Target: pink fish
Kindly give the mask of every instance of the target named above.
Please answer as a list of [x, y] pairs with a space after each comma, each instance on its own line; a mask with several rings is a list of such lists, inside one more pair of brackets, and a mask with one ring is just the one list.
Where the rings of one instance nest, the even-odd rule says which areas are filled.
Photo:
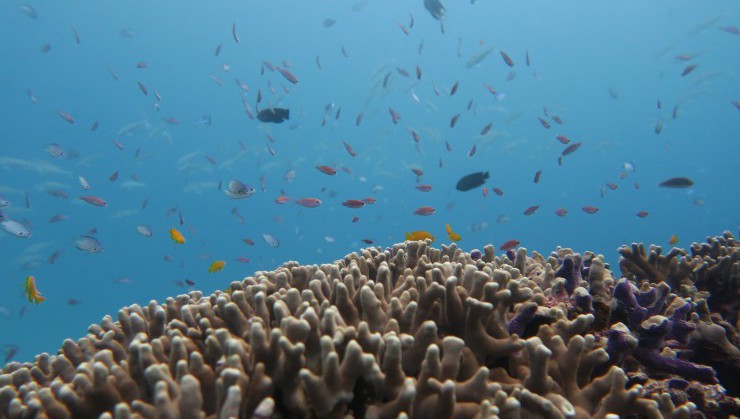
[[551, 128], [551, 126], [547, 121], [543, 119], [538, 117], [538, 119], [541, 124], [544, 128], [549, 129]]
[[502, 50], [501, 49], [500, 53], [504, 61], [509, 67], [513, 67], [514, 65], [514, 64], [513, 60], [509, 57], [507, 53]]
[[354, 209], [364, 207], [366, 204], [362, 200], [350, 199], [343, 202], [342, 203], [343, 206]]
[[599, 210], [599, 208], [594, 206], [587, 205], [583, 207], [582, 206], [582, 210], [587, 213], [590, 214], [594, 214], [598, 212]]
[[636, 213], [636, 215], [640, 218], [644, 218], [648, 216], [650, 214], [646, 211], [642, 210]]
[[311, 208], [318, 207], [323, 202], [319, 199], [315, 198], [300, 198], [295, 201], [297, 204], [302, 206]]
[[394, 124], [395, 125], [397, 125], [399, 120], [401, 119], [401, 118], [400, 114], [399, 114], [391, 108], [389, 106], [389, 113], [391, 117]]
[[557, 135], [556, 138], [559, 141], [563, 144], [567, 144], [571, 142], [571, 140], [567, 137], [563, 135]]
[[289, 81], [294, 84], [298, 84], [298, 80], [297, 79], [290, 71], [285, 68], [279, 67], [277, 67], [277, 70]]
[[353, 157], [357, 156], [357, 152], [353, 149], [351, 145], [346, 142], [343, 141], [343, 144], [347, 152]]
[[71, 124], [75, 124], [75, 120], [69, 113], [62, 111], [57, 111], [57, 114], [66, 121]]
[[86, 202], [95, 206], [103, 207], [107, 207], [107, 202], [100, 198], [95, 196], [82, 196], [78, 199], [80, 199]]
[[423, 216], [430, 216], [434, 214], [436, 212], [434, 208], [427, 206], [423, 206], [418, 208], [413, 212], [413, 214]]
[[413, 138], [416, 143], [419, 143], [420, 141], [420, 137], [416, 131], [412, 129], [411, 128], [411, 133]]
[[555, 210], [555, 214], [560, 217], [562, 217], [566, 216], [568, 212], [567, 209], [560, 207]]
[[506, 251], [509, 250], [513, 249], [521, 243], [517, 240], [513, 239], [505, 242], [500, 246], [500, 250]]
[[418, 184], [414, 187], [418, 190], [424, 192], [428, 192], [432, 190], [432, 185], [426, 184]]

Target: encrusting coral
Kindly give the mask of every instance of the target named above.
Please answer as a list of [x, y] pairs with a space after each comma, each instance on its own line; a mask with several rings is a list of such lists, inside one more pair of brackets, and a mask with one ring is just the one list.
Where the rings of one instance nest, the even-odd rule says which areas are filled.
[[[602, 256], [587, 252], [581, 255], [563, 247], [547, 256], [521, 248], [496, 257], [493, 246], [467, 253], [453, 245], [435, 249], [426, 242], [408, 242], [385, 249], [369, 248], [331, 264], [304, 267], [292, 261], [271, 272], [259, 272], [207, 297], [198, 291], [142, 307], [135, 305], [119, 310], [117, 322], [109, 317], [90, 327], [88, 335], [78, 341], [66, 340], [56, 355], [41, 354], [31, 363], [10, 362], [0, 374], [0, 417], [100, 418], [177, 418], [361, 417], [486, 418], [645, 417], [650, 418], [729, 417], [740, 413], [737, 382], [740, 371], [737, 328], [738, 287], [740, 268], [740, 250], [730, 233], [691, 247], [693, 256], [677, 248], [663, 256], [660, 248], [635, 244], [620, 249], [622, 278], [615, 278]], [[714, 296], [723, 290], [734, 295]]]

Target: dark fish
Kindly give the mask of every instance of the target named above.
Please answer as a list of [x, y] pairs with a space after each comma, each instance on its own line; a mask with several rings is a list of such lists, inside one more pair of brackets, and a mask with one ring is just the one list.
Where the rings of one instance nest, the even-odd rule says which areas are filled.
[[446, 10], [439, 0], [424, 0], [424, 6], [434, 18], [439, 20], [444, 17]]
[[484, 184], [489, 177], [489, 172], [477, 172], [470, 174], [463, 177], [457, 182], [456, 189], [460, 191], [468, 191], [472, 189], [476, 188]]
[[582, 143], [580, 142], [574, 142], [564, 149], [561, 154], [562, 156], [566, 156], [573, 153], [580, 147]]
[[666, 180], [658, 184], [659, 187], [676, 188], [686, 188], [694, 185], [693, 180], [685, 177], [675, 177]]
[[289, 110], [281, 108], [269, 108], [260, 111], [257, 115], [258, 120], [262, 122], [283, 123], [285, 120], [289, 120]]

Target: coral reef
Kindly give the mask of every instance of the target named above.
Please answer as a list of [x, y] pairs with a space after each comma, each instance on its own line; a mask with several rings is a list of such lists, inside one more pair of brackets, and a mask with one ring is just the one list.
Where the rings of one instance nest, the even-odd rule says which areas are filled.
[[208, 296], [196, 291], [143, 307], [136, 305], [119, 310], [117, 322], [109, 316], [91, 327], [87, 336], [77, 341], [66, 340], [56, 355], [41, 354], [31, 363], [11, 362], [0, 374], [0, 417], [100, 418], [361, 417], [486, 418], [643, 417], [652, 418], [727, 417], [740, 414], [737, 380], [740, 376], [737, 319], [740, 250], [729, 232], [691, 247], [691, 254], [677, 248], [664, 255], [659, 247], [636, 244], [620, 248], [622, 278], [615, 278], [603, 256], [560, 248], [548, 256], [520, 248], [497, 257], [492, 245], [468, 254], [453, 245], [435, 249], [427, 242], [406, 242], [387, 249], [369, 248], [331, 264], [304, 266], [292, 261], [271, 272], [259, 272]]

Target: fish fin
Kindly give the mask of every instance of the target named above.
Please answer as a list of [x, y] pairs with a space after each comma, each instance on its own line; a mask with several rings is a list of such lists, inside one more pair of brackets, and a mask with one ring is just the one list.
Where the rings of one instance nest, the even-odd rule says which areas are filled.
[[410, 234], [408, 233], [406, 233], [405, 236], [406, 240], [412, 240], [412, 238]]

